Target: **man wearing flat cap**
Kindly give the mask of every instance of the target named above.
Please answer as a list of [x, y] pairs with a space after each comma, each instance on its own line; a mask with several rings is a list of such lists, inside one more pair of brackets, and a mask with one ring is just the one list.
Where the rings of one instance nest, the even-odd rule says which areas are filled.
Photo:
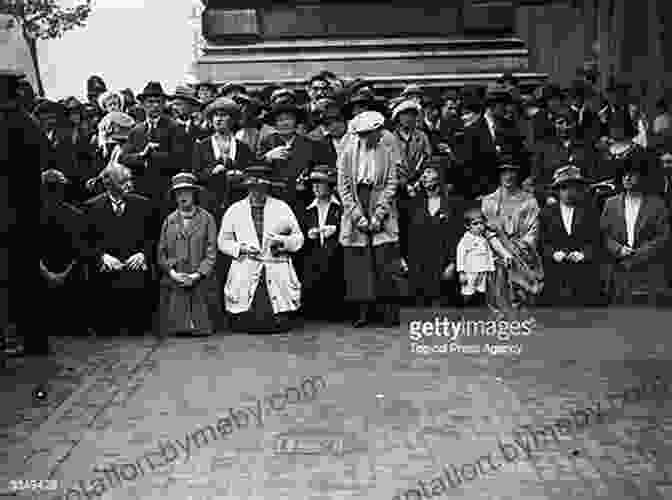
[[195, 143], [208, 135], [203, 129], [195, 124], [193, 120], [193, 113], [202, 109], [202, 103], [197, 99], [195, 91], [186, 86], [178, 86], [172, 98], [172, 102], [173, 118], [181, 128], [185, 138], [185, 149], [187, 157], [191, 158]]
[[118, 161], [132, 170], [136, 179], [136, 190], [151, 199], [160, 209], [160, 216], [165, 218], [172, 209], [172, 203], [167, 201], [166, 196], [172, 177], [187, 166], [189, 161], [185, 148], [186, 138], [182, 128], [173, 120], [162, 113], [167, 97], [159, 82], [149, 82], [142, 93], [136, 96], [146, 110], [147, 120], [135, 126], [131, 132], [127, 142], [123, 147]]
[[663, 200], [655, 195], [645, 194], [643, 187], [643, 176], [647, 174], [646, 164], [633, 157], [624, 162], [620, 171], [624, 192], [607, 200], [601, 218], [601, 229], [608, 253], [611, 258], [607, 282], [609, 297], [614, 304], [633, 304], [636, 296], [648, 296], [648, 304], [655, 305], [661, 292], [666, 288], [664, 268], [664, 252], [670, 236], [670, 224], [668, 211]]
[[401, 255], [399, 245], [399, 216], [397, 206], [397, 191], [399, 184], [399, 172], [403, 167], [404, 161], [398, 149], [382, 141], [382, 132], [385, 119], [382, 114], [371, 111], [361, 113], [353, 119], [352, 126], [356, 139], [348, 142], [338, 160], [338, 190], [343, 206], [340, 240], [344, 248], [344, 262], [346, 285], [346, 299], [357, 306], [358, 312], [354, 325], [361, 328], [371, 320], [372, 306], [377, 302], [383, 309], [384, 324], [389, 328], [399, 324], [399, 290], [394, 277], [401, 265]]
[[593, 204], [585, 203], [584, 193], [589, 182], [583, 177], [579, 168], [568, 163], [555, 171], [552, 185], [559, 202], [543, 208], [540, 218], [540, 236], [546, 283], [541, 299], [546, 305], [564, 307], [579, 307], [597, 305], [600, 292], [599, 260], [600, 230], [600, 216]]

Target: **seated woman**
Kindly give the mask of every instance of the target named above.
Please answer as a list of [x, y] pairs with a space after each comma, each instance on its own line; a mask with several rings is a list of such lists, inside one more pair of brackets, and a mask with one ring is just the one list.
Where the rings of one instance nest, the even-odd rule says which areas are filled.
[[217, 296], [213, 271], [216, 254], [216, 224], [213, 216], [197, 204], [196, 193], [202, 189], [197, 183], [196, 177], [189, 173], [180, 173], [173, 177], [171, 191], [177, 202], [178, 208], [166, 218], [163, 224], [158, 247], [158, 264], [164, 274], [161, 278], [160, 327], [161, 334], [211, 334], [213, 330], [213, 317]]
[[500, 167], [500, 187], [493, 193], [484, 197], [482, 201], [482, 212], [486, 216], [490, 230], [488, 236], [495, 254], [495, 273], [487, 287], [488, 305], [496, 314], [506, 317], [515, 317], [528, 306], [533, 304], [543, 288], [543, 270], [540, 256], [537, 249], [539, 228], [539, 206], [534, 196], [520, 189], [518, 181], [519, 166], [504, 162]]
[[309, 178], [315, 198], [307, 208], [302, 218], [302, 228], [307, 237], [302, 253], [302, 278], [304, 301], [304, 310], [306, 318], [336, 320], [341, 318], [344, 302], [345, 284], [343, 274], [343, 259], [342, 248], [339, 242], [340, 225], [343, 209], [333, 190], [337, 180], [336, 169], [325, 165], [318, 165], [314, 169]]
[[272, 169], [264, 165], [253, 165], [246, 169], [246, 181], [249, 191], [248, 197], [231, 205], [224, 214], [218, 238], [218, 249], [233, 258], [224, 290], [226, 309], [231, 315], [231, 327], [234, 332], [273, 333], [291, 329], [292, 314], [301, 306], [301, 287], [290, 256], [302, 248], [304, 238], [295, 215], [286, 203], [267, 194], [270, 186]]
[[409, 283], [410, 295], [416, 299], [416, 305], [420, 306], [439, 305], [443, 304], [456, 305], [457, 293], [457, 286], [455, 266], [456, 249], [462, 223], [462, 216], [464, 200], [446, 193], [445, 180], [441, 178], [442, 166], [440, 158], [436, 157], [424, 165], [420, 179], [421, 192], [411, 198], [406, 208], [409, 222], [408, 233], [407, 258], [409, 270]]

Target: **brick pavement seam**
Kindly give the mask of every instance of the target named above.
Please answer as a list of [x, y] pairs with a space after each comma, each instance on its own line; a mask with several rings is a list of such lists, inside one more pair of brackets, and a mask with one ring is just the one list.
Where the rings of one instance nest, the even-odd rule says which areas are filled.
[[[150, 357], [156, 353], [163, 344], [163, 339], [158, 339], [145, 355], [133, 368], [127, 375], [130, 381], [144, 363], [146, 363]], [[57, 461], [48, 475], [48, 479], [52, 479], [59, 468], [71, 455], [74, 450], [81, 442], [83, 438], [83, 432], [82, 435], [63, 457]], [[111, 403], [121, 391], [122, 387], [119, 387], [111, 398], [105, 403], [102, 406], [87, 425], [87, 428], [91, 428], [97, 419], [104, 411], [108, 409]], [[135, 394], [134, 391], [131, 396]]]
[[[603, 412], [599, 400], [591, 406], [597, 406], [597, 412], [592, 408], [571, 411], [570, 415], [574, 417], [574, 426], [569, 418], [563, 417], [556, 419], [552, 425], [543, 425], [541, 432], [534, 430], [528, 425], [518, 426], [526, 430], [532, 437], [536, 449], [540, 449], [538, 438], [540, 434], [543, 438], [543, 444], [547, 443], [549, 428], [553, 442], [560, 444], [559, 429], [564, 430], [563, 434], [572, 434], [580, 428], [576, 417], [580, 414], [586, 417], [580, 427], [585, 429], [589, 424], [591, 414], [602, 418], [600, 423], [605, 423], [607, 414]], [[442, 477], [434, 477], [430, 482], [433, 486], [429, 496], [422, 480], [418, 480], [421, 489], [406, 489], [403, 494], [396, 494], [392, 500], [410, 499], [412, 494], [417, 500], [421, 500], [423, 496], [430, 498], [447, 494], [448, 490]], [[664, 382], [662, 377], [656, 375], [655, 382], [649, 385], [645, 383], [637, 387], [628, 387], [621, 393], [607, 393], [606, 398], [613, 410], [612, 400], [621, 398], [623, 405], [619, 409], [623, 409], [629, 401], [627, 395], [634, 392], [640, 397], [648, 391], [644, 389], [656, 386], [660, 387], [659, 382], [663, 383], [668, 395], [672, 388], [672, 384]], [[465, 482], [456, 471], [455, 465], [450, 464], [453, 474], [458, 479], [457, 486], [446, 465], [442, 466], [447, 481], [453, 489]], [[516, 435], [514, 441], [527, 455], [528, 460], [532, 458], [532, 444], [529, 440], [525, 440], [526, 447], [522, 446], [521, 434], [517, 429], [511, 433]], [[476, 462], [482, 475], [484, 474], [480, 461], [485, 458], [490, 463], [491, 471], [498, 471], [501, 466], [496, 468], [492, 461], [492, 452], [478, 458]], [[499, 449], [508, 463], [512, 463], [514, 458], [509, 459], [503, 445], [516, 451], [516, 461], [519, 455], [512, 444], [504, 444], [498, 439]], [[464, 466], [471, 465], [473, 474], [469, 482], [478, 477], [475, 464], [468, 463], [462, 465], [461, 469], [464, 477]], [[563, 425], [558, 425], [561, 420]], [[652, 392], [656, 392], [655, 388]]]

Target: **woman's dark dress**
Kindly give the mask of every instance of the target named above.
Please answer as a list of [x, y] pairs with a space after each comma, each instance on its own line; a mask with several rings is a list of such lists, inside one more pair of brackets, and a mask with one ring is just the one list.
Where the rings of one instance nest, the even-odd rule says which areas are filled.
[[463, 230], [463, 202], [461, 198], [442, 195], [440, 208], [434, 216], [429, 214], [427, 197], [423, 194], [412, 201], [409, 205], [409, 241], [407, 258], [409, 269], [409, 282], [410, 294], [418, 305], [429, 305], [439, 300], [447, 305], [457, 305], [457, 280], [442, 280], [442, 274], [448, 264], [455, 262], [457, 245]]

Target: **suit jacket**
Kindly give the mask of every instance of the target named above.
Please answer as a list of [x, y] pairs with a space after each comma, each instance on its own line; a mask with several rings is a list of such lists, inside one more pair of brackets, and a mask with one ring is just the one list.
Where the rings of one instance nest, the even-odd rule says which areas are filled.
[[618, 254], [623, 245], [627, 243], [627, 233], [625, 219], [625, 196], [623, 193], [607, 200], [604, 209], [601, 220], [601, 227], [606, 246], [612, 260], [607, 267], [606, 279], [610, 296], [614, 302], [630, 302], [633, 292], [644, 289], [648, 292], [650, 299], [655, 298], [655, 292], [666, 288], [665, 265], [665, 247], [669, 244], [670, 224], [669, 217], [663, 200], [654, 195], [645, 195], [635, 224], [635, 240], [634, 245], [636, 252], [634, 256], [620, 258]]
[[160, 229], [156, 227], [157, 222], [153, 205], [147, 198], [134, 194], [127, 195], [124, 213], [120, 216], [115, 214], [111, 201], [106, 192], [91, 199], [86, 202], [87, 236], [91, 256], [99, 262], [105, 253], [115, 257], [123, 262], [135, 253], [144, 252], [147, 263], [151, 263], [155, 254], [153, 250], [156, 236]]
[[600, 224], [599, 215], [590, 204], [580, 204], [575, 207], [572, 220], [572, 235], [568, 234], [565, 228], [559, 203], [546, 207], [541, 211], [540, 225], [542, 248], [542, 254], [550, 263], [554, 252], [559, 251], [570, 252], [579, 251], [585, 254], [585, 263], [593, 263], [597, 260], [600, 241]]
[[47, 244], [39, 246], [40, 258], [51, 272], [63, 272], [73, 260], [77, 260], [86, 253], [83, 240], [84, 222], [84, 216], [83, 212], [68, 204], [62, 202], [55, 205], [43, 206], [40, 211], [40, 236]]
[[[188, 169], [189, 161], [185, 147], [187, 140], [181, 127], [174, 121], [166, 116], [161, 116], [157, 127], [149, 138], [148, 124], [144, 122], [135, 126], [131, 131], [127, 142], [123, 147], [118, 162], [131, 168], [136, 178], [136, 188], [138, 192], [154, 199], [163, 198], [170, 185], [170, 178], [181, 171]], [[159, 144], [159, 149], [151, 154], [148, 159], [143, 159], [140, 154], [150, 140]]]
[[[669, 217], [663, 199], [653, 195], [644, 195], [635, 225], [635, 234], [634, 247], [637, 252], [634, 256], [626, 258], [634, 264], [644, 264], [656, 259], [667, 242], [670, 234]], [[606, 248], [613, 257], [617, 258], [622, 247], [627, 244], [627, 234], [625, 216], [625, 193], [607, 199], [601, 219], [601, 227], [605, 240]]]
[[228, 159], [223, 163], [227, 170], [213, 176], [212, 171], [220, 162], [216, 158], [212, 143], [212, 136], [208, 136], [195, 144], [192, 156], [191, 169], [207, 190], [203, 195], [202, 205], [208, 209], [213, 215], [218, 216], [222, 208], [242, 198], [242, 193], [246, 191], [241, 185], [240, 178], [233, 178], [227, 175], [227, 171], [245, 169], [255, 160], [255, 156], [251, 149], [243, 142], [236, 139], [235, 156], [233, 160]]

